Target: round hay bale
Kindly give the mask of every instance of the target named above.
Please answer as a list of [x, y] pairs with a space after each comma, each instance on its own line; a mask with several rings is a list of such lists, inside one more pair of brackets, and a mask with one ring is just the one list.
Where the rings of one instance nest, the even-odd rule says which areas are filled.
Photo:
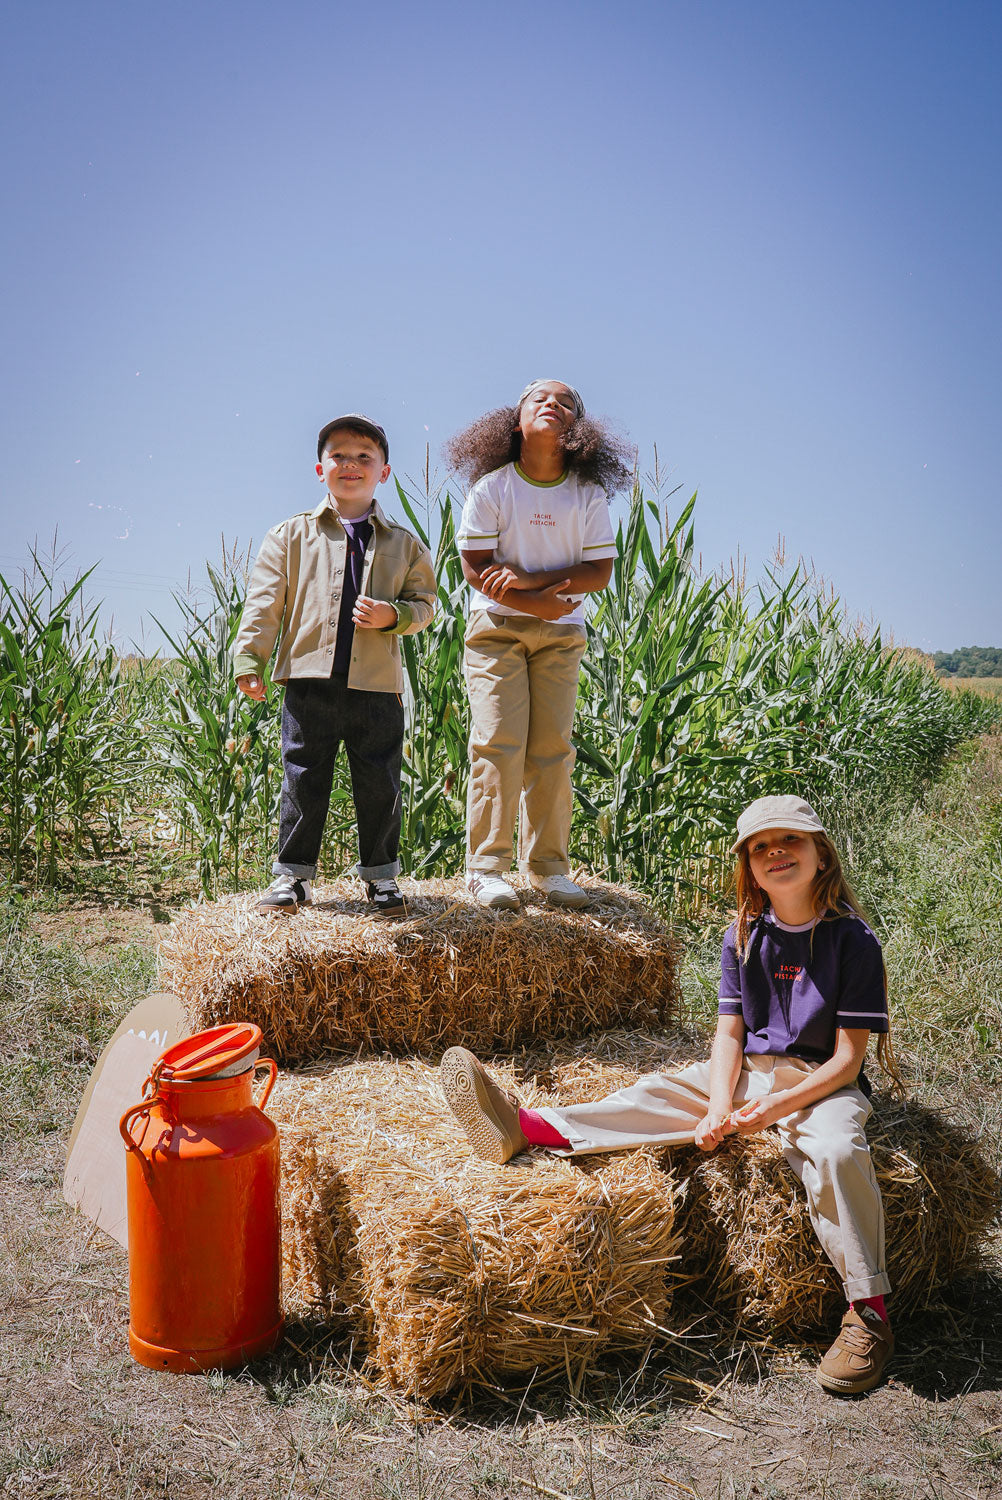
[[356, 881], [318, 888], [315, 904], [292, 917], [258, 916], [253, 895], [231, 896], [182, 911], [162, 941], [157, 959], [161, 983], [182, 998], [193, 1030], [240, 1018], [260, 1025], [270, 1052], [281, 1062], [294, 1065], [344, 1053], [435, 1053], [454, 1043], [485, 1051], [510, 1050], [527, 1039], [572, 1036], [621, 1023], [650, 1026], [666, 1023], [677, 1003], [677, 946], [649, 906], [633, 892], [584, 878], [593, 905], [581, 912], [549, 908], [526, 882], [516, 881], [522, 903], [519, 913], [493, 912], [476, 905], [461, 881], [401, 881], [411, 915], [393, 923], [373, 917]]

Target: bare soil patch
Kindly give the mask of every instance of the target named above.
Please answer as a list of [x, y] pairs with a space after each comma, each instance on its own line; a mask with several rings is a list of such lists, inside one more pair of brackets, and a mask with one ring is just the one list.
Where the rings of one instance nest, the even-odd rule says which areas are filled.
[[88, 955], [135, 943], [155, 947], [164, 930], [163, 919], [158, 917], [158, 908], [146, 904], [134, 906], [117, 899], [96, 900], [83, 897], [64, 901], [53, 910], [35, 910], [30, 919], [30, 930], [45, 943], [70, 942]]

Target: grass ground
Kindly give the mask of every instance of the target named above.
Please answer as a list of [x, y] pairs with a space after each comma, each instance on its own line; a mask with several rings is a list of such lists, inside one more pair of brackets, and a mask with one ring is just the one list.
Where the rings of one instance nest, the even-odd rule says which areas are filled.
[[[171, 900], [129, 896], [144, 883], [122, 871], [74, 898], [11, 897], [0, 904], [0, 1157], [0, 1495], [195, 1500], [223, 1493], [240, 1500], [395, 1497], [692, 1497], [743, 1500], [817, 1496], [830, 1500], [924, 1500], [1002, 1495], [1002, 1266], [991, 1261], [976, 1282], [954, 1288], [936, 1315], [896, 1328], [899, 1351], [888, 1383], [860, 1401], [840, 1402], [821, 1393], [812, 1378], [815, 1351], [730, 1342], [717, 1332], [680, 1351], [654, 1351], [641, 1369], [617, 1366], [587, 1378], [573, 1395], [564, 1384], [494, 1393], [430, 1410], [372, 1387], [350, 1349], [301, 1324], [275, 1357], [237, 1374], [178, 1377], [141, 1370], [127, 1355], [126, 1256], [63, 1205], [60, 1191], [67, 1131], [94, 1058], [118, 1019], [151, 985], [157, 930]], [[888, 959], [899, 1046], [913, 1092], [981, 1133], [997, 1164], [1002, 1156], [1000, 1029], [1002, 1002], [1002, 741], [996, 737], [960, 754], [920, 804], [877, 818], [858, 808], [842, 833], [862, 895], [876, 916]], [[712, 1024], [720, 922], [687, 932], [685, 1025], [697, 1031]]]

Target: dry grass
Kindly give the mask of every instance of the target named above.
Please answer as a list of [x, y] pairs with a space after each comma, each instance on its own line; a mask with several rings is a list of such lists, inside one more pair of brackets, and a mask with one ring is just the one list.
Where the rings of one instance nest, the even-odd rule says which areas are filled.
[[483, 1050], [509, 1050], [529, 1038], [568, 1036], [620, 1024], [653, 1025], [667, 1021], [677, 999], [677, 946], [645, 901], [627, 889], [584, 878], [593, 905], [580, 913], [549, 908], [525, 883], [516, 881], [523, 904], [519, 913], [489, 912], [475, 904], [460, 880], [403, 881], [410, 919], [393, 923], [374, 918], [356, 882], [340, 882], [319, 890], [317, 904], [292, 918], [257, 916], [253, 896], [234, 896], [183, 911], [163, 939], [159, 953], [159, 981], [185, 1001], [194, 1030], [237, 1018], [260, 1024], [270, 1051], [283, 1063], [311, 1062], [323, 1056], [360, 1052], [433, 1053], [456, 1043]]
[[[269, 1106], [283, 1132], [289, 1301], [359, 1335], [389, 1383], [420, 1398], [527, 1374], [567, 1373], [572, 1389], [603, 1354], [683, 1337], [702, 1301], [727, 1322], [801, 1341], [832, 1321], [842, 1301], [839, 1286], [811, 1228], [802, 1192], [773, 1134], [729, 1144], [712, 1156], [650, 1149], [571, 1161], [533, 1152], [500, 1169], [476, 1161], [441, 1098], [435, 1069], [420, 1061], [345, 1062], [282, 1078]], [[887, 1105], [874, 1120], [869, 1134], [885, 1204], [896, 1316], [936, 1303], [946, 1283], [977, 1268], [982, 1242], [999, 1209], [999, 1184], [968, 1135], [917, 1105]], [[667, 1067], [668, 1044], [638, 1033], [610, 1033], [587, 1044], [558, 1045], [542, 1063], [498, 1063], [498, 1074], [531, 1105], [601, 1096], [653, 1066]]]
[[997, 697], [1002, 696], [1002, 678], [996, 677], [944, 677], [939, 679], [940, 683], [951, 691], [972, 691], [981, 693], [989, 697]]

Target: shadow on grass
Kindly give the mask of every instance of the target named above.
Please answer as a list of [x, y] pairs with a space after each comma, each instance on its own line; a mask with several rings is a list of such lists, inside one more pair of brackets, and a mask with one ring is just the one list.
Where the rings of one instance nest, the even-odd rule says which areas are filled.
[[930, 1399], [942, 1399], [981, 1390], [1002, 1391], [1002, 1269], [991, 1268], [948, 1289], [942, 1305], [895, 1325], [896, 1351], [891, 1373], [896, 1383], [907, 1386], [919, 1396]]
[[[270, 1403], [284, 1405], [307, 1387], [323, 1381], [360, 1383], [365, 1391], [382, 1395], [402, 1417], [418, 1422], [443, 1420], [498, 1431], [519, 1429], [541, 1418], [548, 1423], [586, 1414], [594, 1421], [610, 1423], [626, 1439], [633, 1432], [638, 1440], [669, 1413], [707, 1407], [713, 1391], [762, 1388], [764, 1399], [771, 1376], [789, 1377], [791, 1362], [803, 1358], [803, 1374], [810, 1378], [817, 1356], [814, 1347], [780, 1347], [734, 1334], [709, 1308], [701, 1323], [697, 1305], [689, 1306], [691, 1342], [668, 1350], [655, 1345], [638, 1364], [635, 1357], [611, 1355], [585, 1375], [573, 1391], [564, 1375], [494, 1386], [472, 1385], [427, 1402], [409, 1399], [382, 1384], [354, 1337], [343, 1333], [332, 1336], [328, 1325], [306, 1321], [290, 1323], [285, 1341], [271, 1358], [246, 1369], [245, 1377], [259, 1386]], [[933, 1310], [896, 1324], [897, 1352], [888, 1373], [892, 1384], [928, 1401], [944, 1401], [981, 1391], [1002, 1391], [1002, 1270], [992, 1269], [950, 1289], [949, 1300]], [[836, 1410], [865, 1400], [876, 1392], [847, 1400], [819, 1395]]]

